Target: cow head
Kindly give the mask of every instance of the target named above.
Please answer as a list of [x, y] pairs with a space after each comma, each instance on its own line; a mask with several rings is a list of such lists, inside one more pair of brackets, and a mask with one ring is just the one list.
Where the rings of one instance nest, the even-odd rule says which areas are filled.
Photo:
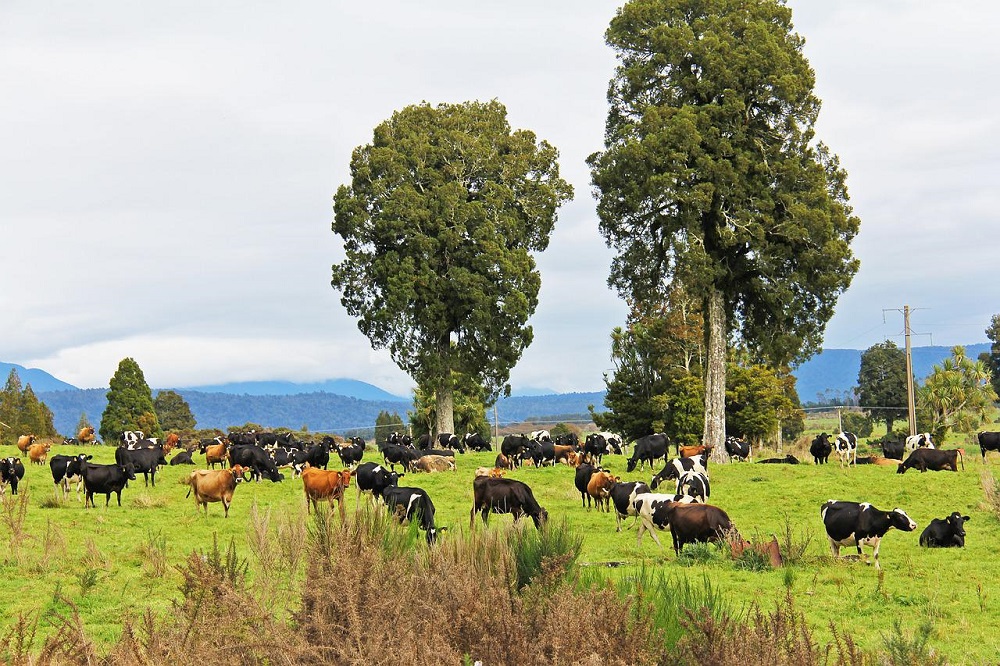
[[917, 525], [904, 511], [898, 508], [894, 508], [888, 515], [891, 527], [893, 527], [902, 531], [912, 531], [916, 529]]
[[963, 516], [958, 512], [954, 512], [946, 518], [953, 535], [956, 537], [961, 539], [964, 546], [964, 537], [966, 536], [966, 532], [964, 528], [964, 523], [970, 520], [970, 516]]

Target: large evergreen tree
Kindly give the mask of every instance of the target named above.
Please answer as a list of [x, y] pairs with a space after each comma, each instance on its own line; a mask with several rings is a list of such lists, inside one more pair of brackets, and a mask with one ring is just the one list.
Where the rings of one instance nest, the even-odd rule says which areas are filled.
[[862, 407], [872, 421], [886, 423], [886, 434], [891, 433], [894, 421], [907, 418], [908, 402], [905, 352], [892, 341], [887, 340], [882, 343], [875, 344], [862, 353], [858, 379], [858, 395]]
[[541, 280], [532, 253], [546, 250], [559, 206], [573, 195], [571, 186], [559, 176], [556, 149], [527, 130], [511, 131], [505, 107], [499, 102], [407, 106], [375, 129], [372, 143], [355, 149], [350, 163], [351, 183], [340, 187], [334, 198], [334, 232], [344, 240], [345, 259], [333, 267], [332, 286], [342, 292], [341, 302], [375, 348], [388, 348], [395, 363], [435, 396], [436, 430], [454, 432], [453, 371], [474, 378], [491, 399], [508, 390], [509, 372], [533, 338], [527, 322], [537, 305]]
[[177, 432], [194, 430], [196, 426], [196, 420], [186, 400], [177, 392], [170, 390], [159, 391], [153, 402], [155, 412], [161, 428], [167, 432]]
[[127, 357], [121, 361], [115, 373], [110, 380], [107, 396], [108, 404], [102, 416], [99, 431], [102, 440], [107, 443], [118, 442], [124, 430], [139, 430], [149, 437], [161, 437], [163, 433], [157, 418], [150, 388], [146, 382], [142, 371], [134, 359]]
[[53, 413], [43, 402], [39, 401], [30, 384], [24, 387], [15, 368], [11, 368], [3, 390], [0, 394], [0, 444], [14, 444], [18, 436], [26, 434], [33, 434], [39, 437], [55, 436], [57, 433], [53, 424]]
[[847, 203], [846, 175], [835, 156], [813, 138], [820, 102], [813, 93], [815, 76], [803, 54], [803, 39], [792, 31], [791, 10], [778, 0], [631, 0], [620, 9], [605, 35], [620, 61], [610, 87], [604, 151], [589, 158], [597, 194], [601, 233], [616, 252], [608, 282], [636, 302], [654, 299], [676, 281], [702, 301], [706, 341], [704, 441], [723, 457], [727, 344], [737, 339], [759, 359], [775, 367], [803, 360], [819, 349], [822, 334], [839, 294], [846, 289], [858, 267], [849, 246], [860, 225]]

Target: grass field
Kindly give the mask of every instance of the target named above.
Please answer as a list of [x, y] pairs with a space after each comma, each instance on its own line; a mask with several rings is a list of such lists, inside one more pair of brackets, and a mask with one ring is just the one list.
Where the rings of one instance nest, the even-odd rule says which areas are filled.
[[[585, 536], [581, 564], [623, 563], [617, 568], [587, 569], [616, 577], [639, 566], [659, 568], [698, 583], [705, 575], [733, 607], [747, 608], [755, 602], [767, 610], [790, 594], [821, 642], [831, 639], [830, 622], [865, 649], [879, 648], [897, 621], [908, 636], [929, 620], [933, 627], [931, 645], [953, 663], [996, 663], [1000, 652], [1000, 560], [994, 557], [1000, 538], [1000, 520], [984, 505], [979, 454], [968, 449], [964, 471], [896, 474], [895, 467], [864, 466], [843, 471], [836, 462], [827, 466], [736, 464], [711, 466], [712, 503], [726, 510], [744, 536], [782, 534], [790, 527], [797, 542], [810, 541], [802, 562], [785, 570], [750, 571], [737, 569], [725, 553], [716, 550], [707, 562], [683, 567], [674, 556], [668, 534], [661, 534], [662, 549], [647, 535], [637, 547], [635, 526], [616, 534], [614, 515], [582, 510], [570, 467], [524, 468], [508, 475], [527, 482], [552, 518], [562, 519]], [[292, 524], [306, 525], [306, 508], [299, 479], [239, 485], [229, 519], [223, 519], [221, 504], [210, 505], [208, 518], [197, 512], [179, 479], [190, 472], [191, 466], [161, 468], [155, 488], [145, 488], [141, 477], [123, 492], [123, 506], [104, 507], [100, 496], [97, 509], [85, 509], [73, 498], [56, 505], [49, 467], [29, 466], [21, 491], [29, 496], [26, 507], [8, 495], [4, 500], [0, 528], [0, 630], [7, 631], [20, 616], [40, 617], [39, 632], [45, 634], [47, 617], [65, 608], [60, 596], [74, 603], [91, 639], [108, 644], [119, 636], [124, 618], [150, 608], [156, 613], [169, 613], [182, 579], [176, 568], [193, 550], [208, 551], [216, 538], [222, 548], [231, 540], [255, 570], [250, 536], [256, 524], [250, 514], [270, 512], [272, 530], [280, 518]], [[882, 576], [872, 567], [848, 559], [833, 562], [819, 515], [820, 504], [827, 499], [867, 501], [882, 509], [903, 508], [919, 525], [914, 533], [889, 532], [881, 548]], [[427, 475], [408, 474], [400, 484], [425, 487], [437, 507], [438, 525], [450, 528], [443, 538], [453, 540], [469, 529], [472, 471], [479, 465], [491, 466], [495, 453], [458, 456], [458, 472]], [[966, 549], [927, 550], [918, 546], [918, 536], [929, 520], [956, 511], [970, 516]], [[606, 457], [605, 466], [626, 480], [648, 480], [652, 472], [626, 474], [624, 457]], [[97, 462], [113, 462], [113, 448], [87, 448]], [[72, 454], [79, 449], [56, 445], [51, 453]], [[348, 510], [354, 509], [356, 498], [353, 486], [348, 493]], [[0, 457], [18, 454], [14, 447], [0, 447]], [[509, 516], [492, 516], [491, 522], [510, 522]], [[365, 460], [379, 460], [371, 450]], [[995, 457], [987, 465], [1000, 468]]]

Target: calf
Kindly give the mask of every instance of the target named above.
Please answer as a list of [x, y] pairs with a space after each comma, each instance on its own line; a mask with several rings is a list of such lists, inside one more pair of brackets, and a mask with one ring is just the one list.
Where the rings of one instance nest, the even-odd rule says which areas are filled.
[[821, 515], [834, 558], [839, 558], [839, 551], [842, 546], [856, 546], [859, 558], [863, 556], [862, 546], [873, 547], [873, 557], [876, 569], [880, 569], [878, 557], [881, 540], [890, 529], [894, 528], [904, 531], [913, 531], [918, 525], [898, 507], [890, 512], [880, 510], [868, 503], [860, 503], [849, 501], [828, 500], [821, 507]]
[[481, 512], [483, 523], [487, 524], [489, 513], [510, 513], [516, 521], [527, 514], [538, 528], [547, 521], [548, 514], [536, 501], [530, 488], [527, 484], [516, 480], [503, 478], [476, 477], [473, 481], [474, 503], [470, 515], [470, 529], [474, 529], [476, 512]]
[[958, 512], [955, 512], [943, 519], [933, 519], [921, 534], [919, 540], [920, 545], [926, 547], [964, 547], [966, 532], [963, 524], [971, 520], [969, 516], [963, 516]]
[[667, 517], [667, 507], [674, 503], [690, 503], [695, 502], [693, 498], [681, 495], [673, 495], [647, 493], [636, 493], [632, 500], [632, 515], [637, 515], [639, 519], [639, 525], [637, 537], [637, 546], [641, 546], [641, 539], [644, 533], [648, 531], [656, 544], [663, 547], [655, 533], [655, 529], [665, 530], [670, 526]]
[[991, 432], [986, 431], [978, 433], [977, 437], [981, 450], [982, 459], [985, 463], [987, 451], [995, 451], [1000, 452], [1000, 432]]
[[718, 507], [706, 504], [671, 502], [664, 508], [664, 517], [669, 524], [675, 552], [678, 556], [685, 544], [697, 542], [722, 541], [731, 533], [738, 540], [739, 536], [725, 511]]
[[684, 473], [691, 471], [704, 473], [707, 477], [708, 457], [705, 453], [692, 458], [680, 458], [674, 459], [667, 463], [663, 469], [653, 477], [650, 486], [654, 490], [658, 488], [659, 484], [667, 480], [679, 480]]
[[193, 492], [197, 508], [204, 507], [206, 518], [208, 504], [212, 502], [221, 502], [224, 508], [224, 517], [228, 518], [228, 513], [237, 483], [242, 480], [242, 468], [238, 465], [230, 469], [210, 470], [193, 470], [189, 476], [180, 481], [190, 487], [186, 497], [190, 497]]
[[764, 543], [754, 543], [741, 539], [734, 539], [731, 543], [731, 552], [734, 559], [740, 558], [747, 549], [751, 550], [768, 560], [772, 568], [777, 568], [783, 566], [784, 562], [776, 536], [772, 535], [772, 541]]
[[83, 484], [82, 467], [94, 456], [82, 454], [71, 456], [57, 454], [50, 459], [49, 464], [55, 486], [54, 487], [57, 499], [59, 495], [59, 489], [62, 488], [62, 499], [65, 500], [70, 490], [70, 483], [76, 483], [76, 492], [78, 501], [81, 501], [80, 491]]
[[829, 440], [829, 435], [825, 432], [816, 436], [812, 441], [810, 447], [810, 453], [814, 458], [814, 464], [824, 464], [828, 462], [828, 459], [833, 449], [832, 445]]
[[595, 505], [599, 511], [610, 512], [610, 490], [621, 479], [614, 476], [609, 472], [602, 470], [597, 470], [591, 477], [587, 486], [587, 493], [593, 500]]
[[[902, 474], [909, 468], [915, 468], [922, 472], [929, 470], [934, 471], [942, 471], [948, 469], [954, 472], [958, 472], [958, 465], [961, 449], [944, 450], [924, 448], [919, 448], [910, 453], [906, 460], [898, 465], [897, 473]], [[961, 464], [964, 471], [964, 457]]]
[[857, 438], [853, 433], [845, 432], [841, 432], [836, 438], [833, 443], [833, 447], [840, 459], [841, 467], [850, 466], [852, 462], [856, 467], [857, 451]]
[[351, 475], [350, 470], [337, 471], [333, 470], [325, 470], [313, 467], [307, 465], [301, 475], [305, 495], [307, 502], [307, 513], [311, 510], [318, 510], [318, 502], [323, 501], [329, 502], [331, 507], [335, 499], [337, 503], [342, 523], [345, 519], [344, 490], [349, 486]]
[[751, 460], [752, 454], [750, 443], [733, 436], [726, 438], [724, 446], [727, 453], [730, 457], [730, 461], [747, 461]]
[[499, 468], [479, 467], [475, 470], [474, 476], [478, 477], [482, 477], [503, 478], [507, 471]]
[[411, 522], [416, 516], [419, 528], [425, 531], [427, 543], [431, 545], [435, 542], [438, 532], [445, 528], [438, 529], [435, 525], [435, 508], [428, 494], [422, 488], [400, 487], [386, 487], [383, 492], [383, 498], [389, 511], [402, 523]]
[[127, 481], [137, 479], [131, 464], [117, 464], [109, 465], [89, 463], [82, 464], [81, 474], [83, 478], [85, 493], [85, 508], [90, 507], [96, 508], [93, 499], [94, 494], [106, 494], [106, 508], [109, 504], [111, 493], [116, 493], [118, 506], [121, 507], [121, 490], [127, 486]]
[[18, 490], [19, 484], [25, 473], [25, 468], [19, 457], [8, 457], [6, 458], [0, 458], [0, 495], [4, 495], [7, 485], [11, 486], [11, 495], [18, 495]]

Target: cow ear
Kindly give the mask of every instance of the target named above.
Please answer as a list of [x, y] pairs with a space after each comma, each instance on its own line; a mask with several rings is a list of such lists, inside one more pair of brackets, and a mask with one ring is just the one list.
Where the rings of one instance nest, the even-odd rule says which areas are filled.
[[968, 516], [962, 516], [963, 521], [968, 522], [972, 519]]

